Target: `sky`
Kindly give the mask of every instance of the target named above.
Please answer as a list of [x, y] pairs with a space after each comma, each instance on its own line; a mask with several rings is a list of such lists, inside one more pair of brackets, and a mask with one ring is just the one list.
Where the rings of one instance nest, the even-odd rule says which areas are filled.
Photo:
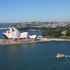
[[37, 22], [35, 21], [39, 22], [37, 21], [43, 22], [60, 21], [58, 20], [66, 21], [70, 21], [70, 0], [0, 0], [0, 22], [17, 22], [15, 23], [22, 22]]

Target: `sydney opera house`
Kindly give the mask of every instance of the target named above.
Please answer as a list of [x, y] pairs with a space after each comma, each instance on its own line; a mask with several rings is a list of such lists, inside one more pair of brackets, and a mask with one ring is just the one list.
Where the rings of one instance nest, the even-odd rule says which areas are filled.
[[28, 35], [28, 32], [24, 32], [20, 33], [16, 28], [12, 27], [8, 29], [9, 30], [4, 33], [3, 34], [3, 38], [1, 42], [1, 44], [13, 44], [24, 43], [28, 43], [37, 42], [36, 35], [31, 35], [33, 36]]
[[7, 30], [6, 33], [3, 33], [4, 37], [4, 39], [25, 39], [29, 38], [34, 39], [36, 38], [36, 35], [31, 35], [33, 36], [28, 35], [28, 32], [26, 32], [20, 33], [16, 28], [12, 27], [13, 28], [9, 28], [8, 32]]

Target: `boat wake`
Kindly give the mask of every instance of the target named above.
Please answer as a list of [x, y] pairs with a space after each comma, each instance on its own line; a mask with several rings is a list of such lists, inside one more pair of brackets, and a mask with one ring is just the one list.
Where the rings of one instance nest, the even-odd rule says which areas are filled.
[[0, 41], [2, 40], [1, 38]]
[[65, 55], [65, 57], [70, 57], [70, 55]]

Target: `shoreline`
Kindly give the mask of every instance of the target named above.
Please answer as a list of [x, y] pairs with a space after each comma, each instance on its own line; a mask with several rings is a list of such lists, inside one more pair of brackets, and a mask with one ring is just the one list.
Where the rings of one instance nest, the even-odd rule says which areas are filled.
[[52, 41], [70, 41], [70, 39], [65, 39], [53, 38], [42, 38], [42, 40], [47, 41], [47, 40]]
[[51, 38], [42, 38], [38, 40], [28, 39], [22, 39], [18, 40], [8, 39], [9, 40], [6, 39], [2, 40], [4, 39], [0, 40], [0, 45], [9, 45], [16, 44], [20, 44], [33, 43], [37, 43], [50, 42], [69, 42], [70, 40], [70, 39], [63, 39]]

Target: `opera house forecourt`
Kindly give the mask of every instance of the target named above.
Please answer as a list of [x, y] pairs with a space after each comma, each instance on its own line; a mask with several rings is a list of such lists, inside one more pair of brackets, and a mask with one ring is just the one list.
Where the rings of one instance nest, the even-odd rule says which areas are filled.
[[3, 38], [0, 42], [0, 44], [4, 45], [9, 44], [14, 44], [25, 43], [29, 43], [38, 42], [37, 38], [36, 40], [36, 35], [31, 35], [33, 36], [28, 35], [28, 32], [26, 32], [20, 33], [16, 28], [12, 27], [11, 26], [8, 30], [8, 31], [5, 32], [7, 33], [3, 33]]

